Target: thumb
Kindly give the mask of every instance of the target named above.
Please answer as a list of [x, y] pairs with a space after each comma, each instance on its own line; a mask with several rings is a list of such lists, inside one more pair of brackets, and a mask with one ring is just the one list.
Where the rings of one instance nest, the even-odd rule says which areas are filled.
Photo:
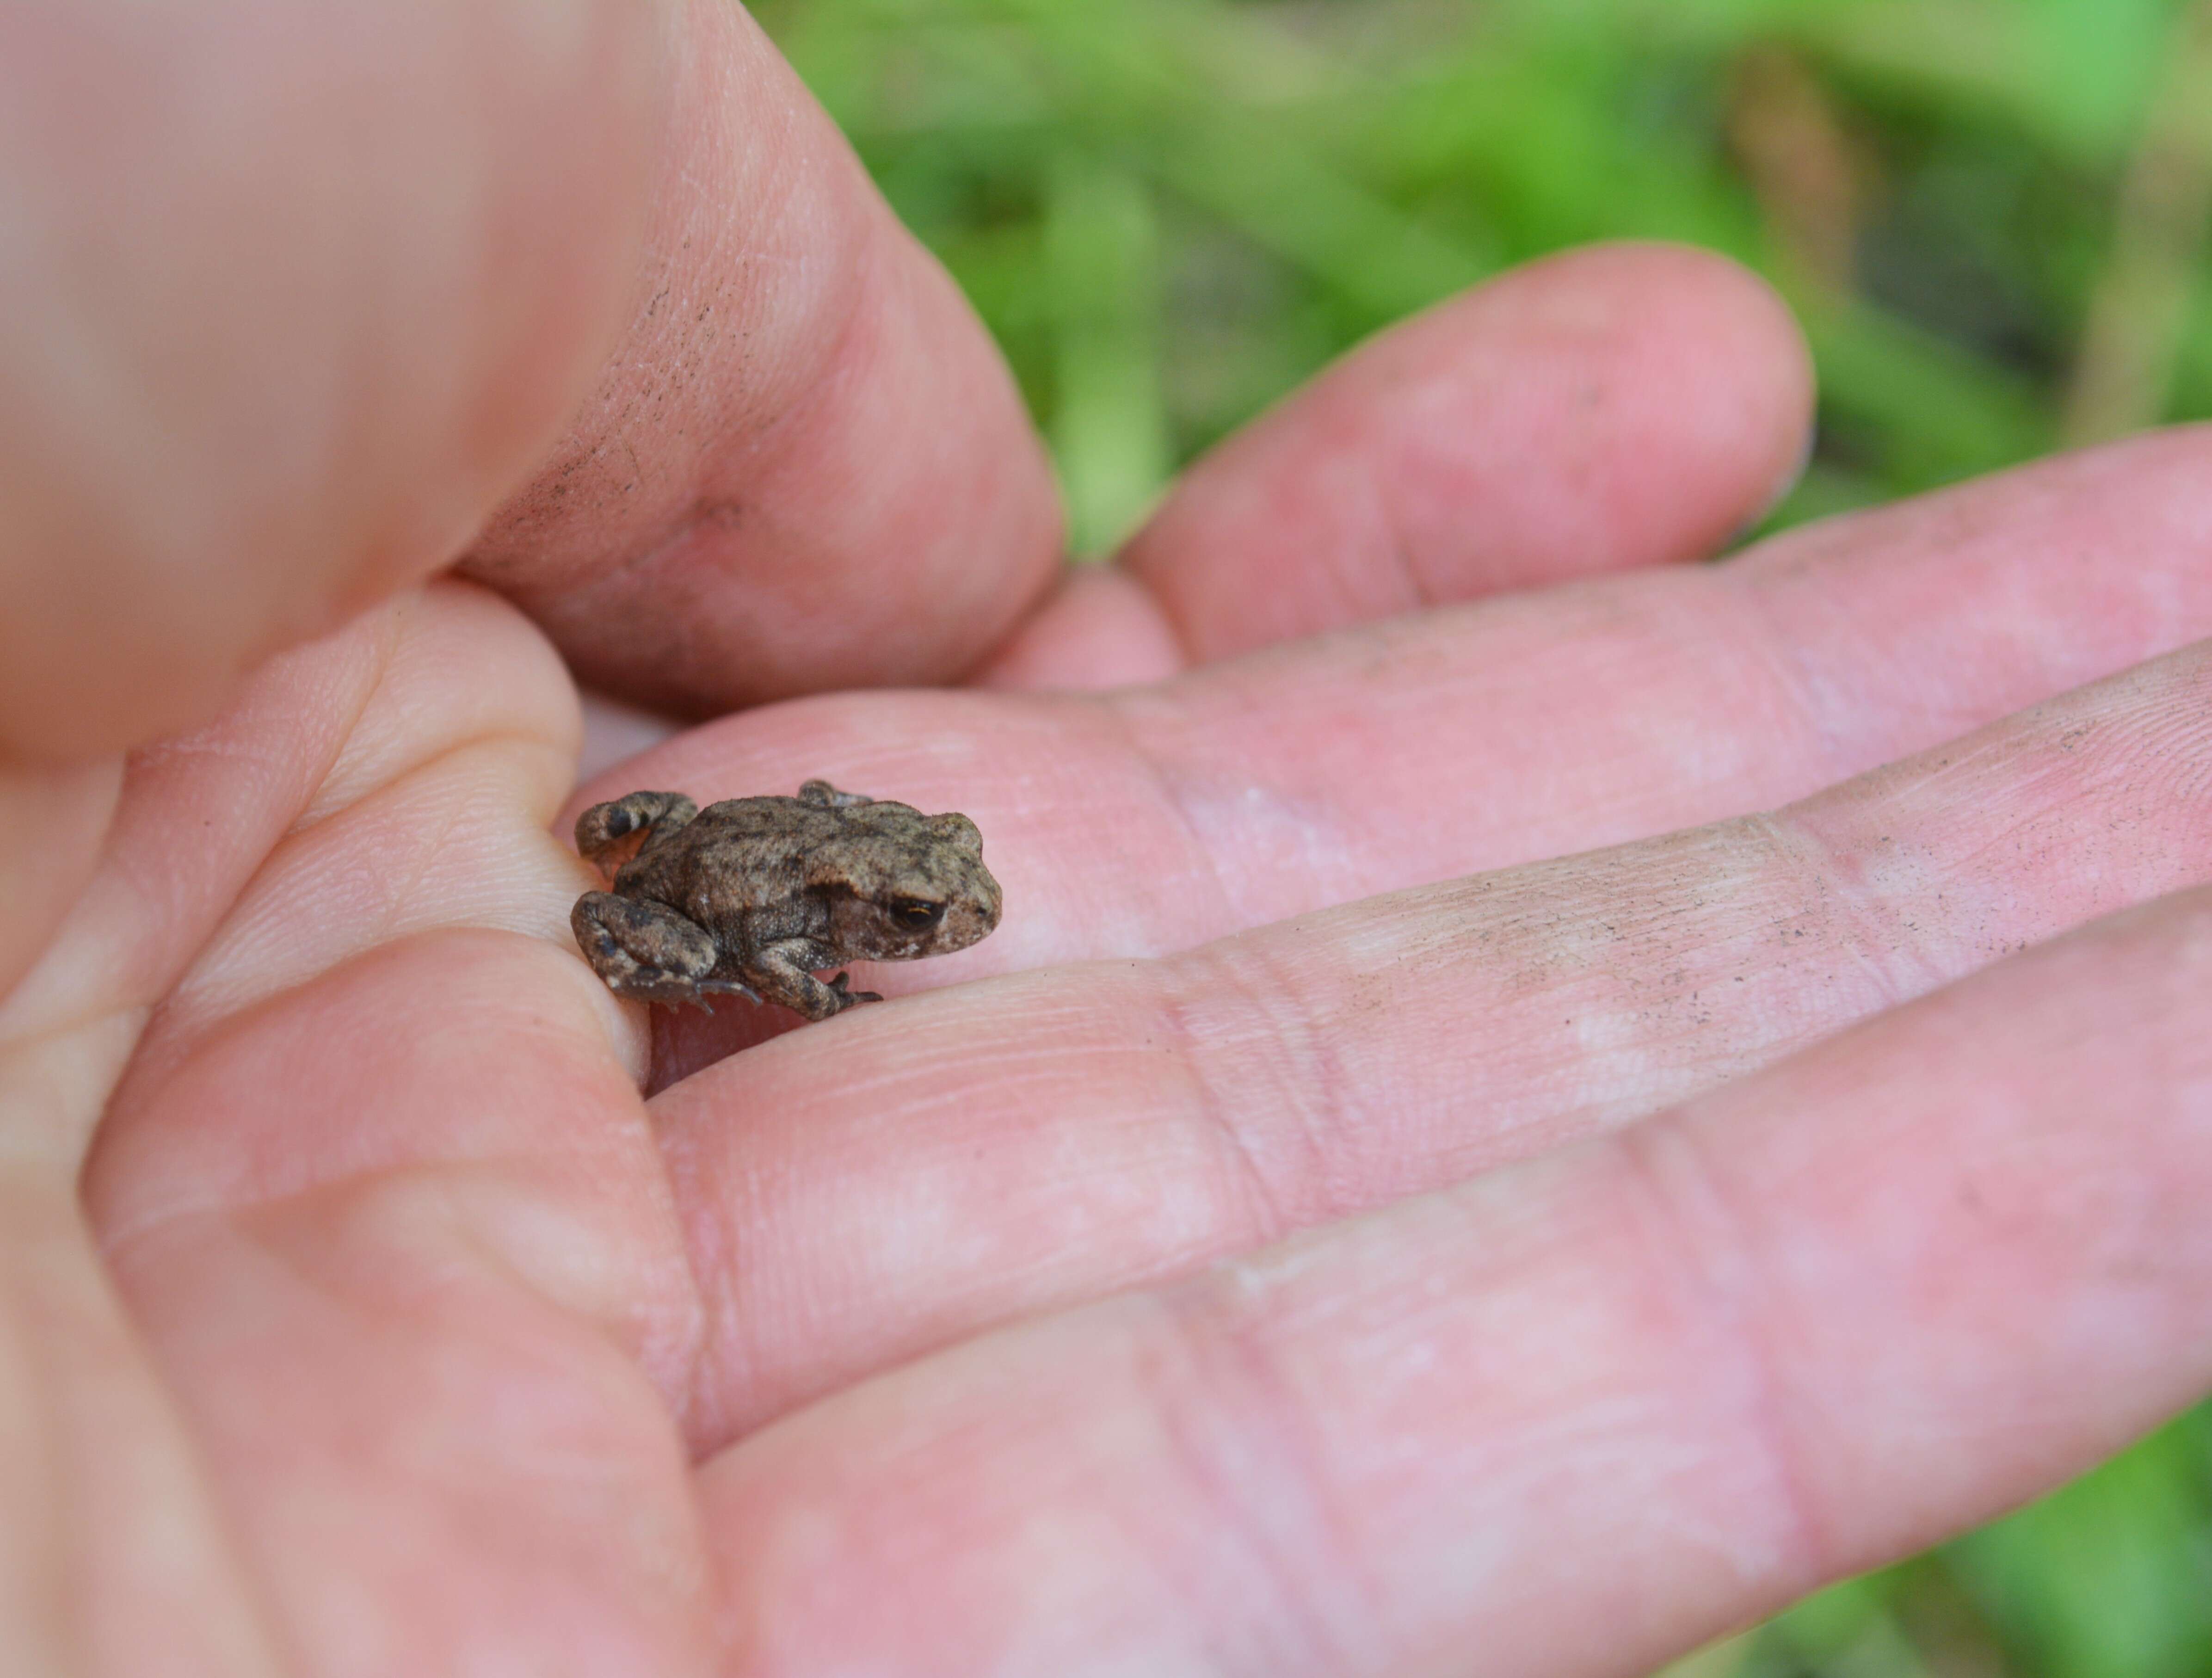
[[611, 341], [637, 265], [669, 8], [618, 0], [403, 0], [370, 9], [270, 6], [265, 0], [34, 0], [0, 9], [0, 216], [12, 229], [0, 265], [0, 757], [76, 758], [146, 740], [210, 715], [246, 669], [445, 562], [560, 432]]

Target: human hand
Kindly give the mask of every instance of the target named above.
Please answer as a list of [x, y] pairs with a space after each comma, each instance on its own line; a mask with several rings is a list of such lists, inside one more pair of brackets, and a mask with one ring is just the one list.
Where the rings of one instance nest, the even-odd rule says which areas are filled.
[[[2176, 434], [1793, 536], [1718, 569], [1674, 569], [1756, 512], [1802, 447], [1802, 356], [1771, 301], [1718, 264], [1670, 251], [1587, 252], [1516, 275], [1365, 350], [1194, 472], [1118, 568], [1047, 587], [1054, 519], [1036, 454], [981, 339], [738, 15], [701, 4], [678, 19], [657, 130], [652, 42], [627, 81], [551, 55], [528, 125], [487, 123], [513, 167], [514, 271], [438, 286], [435, 240], [319, 289], [270, 367], [334, 367], [363, 319], [395, 319], [377, 392], [213, 357], [243, 408], [374, 444], [271, 460], [177, 395], [191, 470], [45, 474], [53, 505], [143, 495], [88, 552], [26, 543], [9, 729], [0, 1129], [7, 1140], [6, 1666], [99, 1670], [1624, 1672], [2051, 1484], [2203, 1389], [2212, 1259], [2193, 1209], [2212, 1175], [2206, 797], [2207, 440]], [[647, 1021], [608, 997], [566, 939], [581, 869], [545, 831], [556, 807], [645, 783], [722, 797], [815, 775], [978, 819], [1008, 910], [986, 945], [867, 984], [935, 989], [722, 1057], [757, 1017], [663, 1031], [653, 1098]], [[648, 288], [584, 419], [472, 551], [603, 685], [696, 707], [848, 682], [945, 678], [989, 654], [974, 689], [802, 698], [711, 723], [573, 795], [574, 690], [538, 630], [465, 583], [410, 592], [260, 671], [212, 724], [112, 769], [64, 759], [142, 738], [257, 649], [429, 568], [553, 438], [617, 307], [640, 183], [654, 173]], [[155, 491], [181, 483], [188, 535], [305, 508], [286, 531], [180, 551]], [[306, 172], [300, 190], [343, 227], [399, 195]], [[671, 334], [669, 298], [719, 299], [749, 331]], [[451, 135], [393, 164], [400, 184], [446, 177]], [[120, 320], [158, 344], [179, 323], [167, 293]], [[216, 310], [195, 342], [260, 346], [252, 322]], [[108, 652], [81, 626], [117, 611], [137, 637]]]

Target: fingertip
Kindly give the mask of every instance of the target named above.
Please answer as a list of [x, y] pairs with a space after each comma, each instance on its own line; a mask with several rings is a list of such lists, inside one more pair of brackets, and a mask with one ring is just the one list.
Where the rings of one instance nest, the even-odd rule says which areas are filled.
[[1763, 277], [1727, 256], [1702, 247], [1661, 241], [1598, 246], [1553, 258], [1560, 279], [1587, 289], [1602, 305], [1607, 295], [1641, 300], [1646, 314], [1638, 323], [1628, 372], [1643, 382], [1641, 419], [1658, 434], [1671, 418], [1674, 436], [1653, 435], [1653, 453], [1691, 444], [1679, 464], [1709, 473], [1711, 519], [1701, 526], [1686, 519], [1675, 558], [1697, 558], [1772, 508], [1801, 477], [1813, 444], [1817, 377], [1810, 345], [1790, 306]]
[[1013, 690], [1092, 691], [1162, 681], [1183, 671], [1188, 661], [1157, 599], [1121, 568], [1085, 564], [1069, 568], [1054, 593], [969, 680], [974, 687]]
[[1784, 493], [1805, 457], [1814, 388], [1810, 356], [1789, 309], [1763, 281], [1724, 257], [1685, 246], [1620, 243], [1572, 251], [1534, 263], [1445, 302], [1364, 345], [1196, 466], [1123, 556], [1196, 651], [1209, 656], [1436, 604], [1710, 554]]

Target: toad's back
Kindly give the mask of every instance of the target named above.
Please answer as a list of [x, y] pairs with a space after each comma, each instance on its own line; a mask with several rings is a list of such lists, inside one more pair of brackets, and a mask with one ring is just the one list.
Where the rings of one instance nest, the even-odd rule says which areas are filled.
[[809, 856], [838, 840], [843, 825], [841, 814], [788, 797], [767, 795], [716, 802], [677, 831], [655, 838], [618, 872], [614, 889], [627, 895], [647, 897], [683, 909], [703, 925], [724, 921], [744, 910], [788, 905], [805, 894]]

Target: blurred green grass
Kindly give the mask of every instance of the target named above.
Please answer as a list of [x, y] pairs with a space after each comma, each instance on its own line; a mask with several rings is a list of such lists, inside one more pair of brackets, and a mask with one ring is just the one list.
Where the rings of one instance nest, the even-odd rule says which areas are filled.
[[1129, 528], [1173, 469], [1370, 331], [1514, 262], [1589, 239], [1626, 235], [1683, 238], [1729, 252], [1775, 279], [1807, 320], [1824, 378], [1820, 452], [1783, 521], [1928, 488], [2090, 436], [2212, 411], [2212, 291], [2203, 284], [2203, 182], [2212, 172], [2212, 44], [2191, 43], [2176, 0], [771, 0], [760, 15], [854, 139], [898, 211], [945, 259], [1000, 340], [1056, 453], [1083, 550], [1103, 550]]
[[[2157, 422], [2212, 416], [2212, 0], [763, 0], [757, 14], [845, 129], [901, 215], [944, 259], [1000, 340], [1055, 454], [1080, 552], [1107, 552], [1141, 517], [1176, 469], [1368, 333], [1504, 267], [1564, 246], [1616, 235], [1684, 239], [1727, 252], [1770, 277], [1804, 319], [1822, 374], [1820, 442], [1808, 472], [1770, 526], [1884, 500]], [[2032, 1675], [2038, 1678], [2183, 1678], [2212, 1674], [2212, 1412], [2197, 1412], [2046, 1502], [1931, 1555], [1836, 1589], [1681, 1669], [1704, 1678]]]

